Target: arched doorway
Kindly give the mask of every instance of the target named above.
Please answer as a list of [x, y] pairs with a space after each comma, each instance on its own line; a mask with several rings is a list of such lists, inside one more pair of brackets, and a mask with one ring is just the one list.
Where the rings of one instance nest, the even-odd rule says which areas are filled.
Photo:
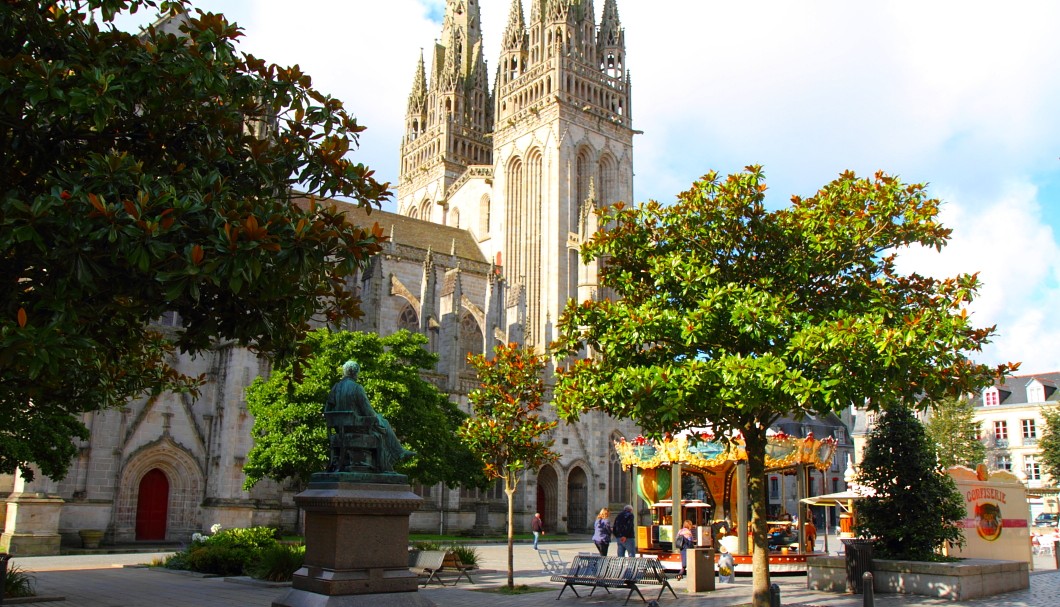
[[536, 500], [536, 511], [541, 513], [546, 532], [554, 533], [559, 530], [557, 524], [558, 520], [558, 478], [554, 469], [550, 466], [546, 466], [539, 471], [537, 479]]
[[590, 528], [588, 521], [589, 510], [587, 502], [588, 496], [588, 479], [582, 467], [574, 467], [568, 476], [567, 489], [568, 504], [567, 515], [567, 521], [568, 531], [572, 533], [586, 533]]
[[166, 529], [168, 513], [169, 491], [169, 482], [165, 474], [157, 467], [147, 472], [140, 481], [137, 500], [136, 519], [136, 540], [164, 540], [166, 536]]

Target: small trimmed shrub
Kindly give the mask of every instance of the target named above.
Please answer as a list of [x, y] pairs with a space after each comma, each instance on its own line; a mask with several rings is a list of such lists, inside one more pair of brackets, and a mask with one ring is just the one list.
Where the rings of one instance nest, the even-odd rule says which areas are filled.
[[442, 546], [439, 542], [428, 540], [420, 540], [412, 542], [413, 549], [421, 551], [434, 551], [441, 550]]
[[237, 576], [243, 574], [245, 565], [250, 561], [255, 560], [255, 551], [249, 548], [225, 545], [207, 545], [193, 546], [188, 552], [186, 559], [189, 569], [197, 572], [222, 576]]
[[255, 563], [247, 566], [247, 573], [257, 579], [275, 582], [286, 582], [291, 580], [293, 575], [303, 564], [305, 553], [305, 545], [276, 544], [263, 550]]
[[473, 566], [477, 567], [479, 565], [480, 557], [477, 549], [471, 546], [463, 544], [453, 544], [445, 549], [455, 554], [464, 565]]
[[35, 584], [35, 578], [24, 571], [16, 565], [11, 565], [10, 562], [4, 582], [3, 596], [7, 598], [28, 597], [36, 595]]

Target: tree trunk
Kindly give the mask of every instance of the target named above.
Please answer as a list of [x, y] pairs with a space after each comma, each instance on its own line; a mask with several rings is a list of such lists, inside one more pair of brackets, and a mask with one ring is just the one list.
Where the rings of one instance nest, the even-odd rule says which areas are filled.
[[751, 506], [753, 590], [752, 595], [752, 607], [770, 607], [769, 587], [770, 583], [767, 540], [766, 535], [767, 523], [765, 483], [765, 469], [766, 427], [744, 427], [743, 432], [748, 465], [748, 492]]
[[507, 517], [507, 587], [514, 588], [514, 500], [514, 495], [517, 485], [517, 479], [511, 479], [506, 477], [504, 490], [507, 497], [507, 504], [508, 508]]

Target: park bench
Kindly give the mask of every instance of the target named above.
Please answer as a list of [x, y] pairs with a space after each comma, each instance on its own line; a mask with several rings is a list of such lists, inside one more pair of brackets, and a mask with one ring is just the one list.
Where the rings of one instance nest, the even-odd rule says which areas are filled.
[[572, 562], [570, 567], [565, 573], [554, 575], [552, 581], [565, 583], [558, 596], [557, 601], [568, 587], [580, 598], [575, 586], [591, 586], [590, 597], [594, 593], [596, 588], [604, 588], [609, 594], [611, 588], [629, 589], [624, 606], [635, 591], [644, 602], [648, 602], [640, 590], [640, 585], [660, 585], [658, 600], [668, 588], [677, 599], [675, 591], [669, 583], [664, 570], [658, 560], [638, 557], [611, 557], [578, 555]]
[[441, 567], [441, 572], [455, 572], [456, 576], [453, 582], [454, 587], [459, 582], [462, 577], [466, 577], [471, 584], [475, 584], [469, 573], [475, 567], [473, 566], [464, 564], [456, 554], [452, 552], [446, 552]]
[[421, 551], [415, 554], [414, 561], [408, 568], [420, 578], [425, 578], [423, 582], [423, 587], [425, 587], [433, 580], [444, 586], [444, 583], [439, 576], [443, 566], [447, 552], [443, 551]]

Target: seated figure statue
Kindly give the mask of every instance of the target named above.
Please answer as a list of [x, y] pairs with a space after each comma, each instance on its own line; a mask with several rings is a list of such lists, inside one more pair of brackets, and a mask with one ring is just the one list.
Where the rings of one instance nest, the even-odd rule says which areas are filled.
[[[325, 406], [324, 411], [328, 426], [330, 458], [328, 472], [348, 472], [360, 470], [381, 473], [393, 473], [394, 465], [415, 454], [403, 448], [387, 420], [372, 408], [363, 387], [357, 380], [360, 368], [357, 362], [350, 360], [343, 365], [343, 378], [332, 387]], [[374, 456], [365, 460], [352, 461], [349, 454], [359, 443], [363, 446], [365, 436], [369, 438]]]

